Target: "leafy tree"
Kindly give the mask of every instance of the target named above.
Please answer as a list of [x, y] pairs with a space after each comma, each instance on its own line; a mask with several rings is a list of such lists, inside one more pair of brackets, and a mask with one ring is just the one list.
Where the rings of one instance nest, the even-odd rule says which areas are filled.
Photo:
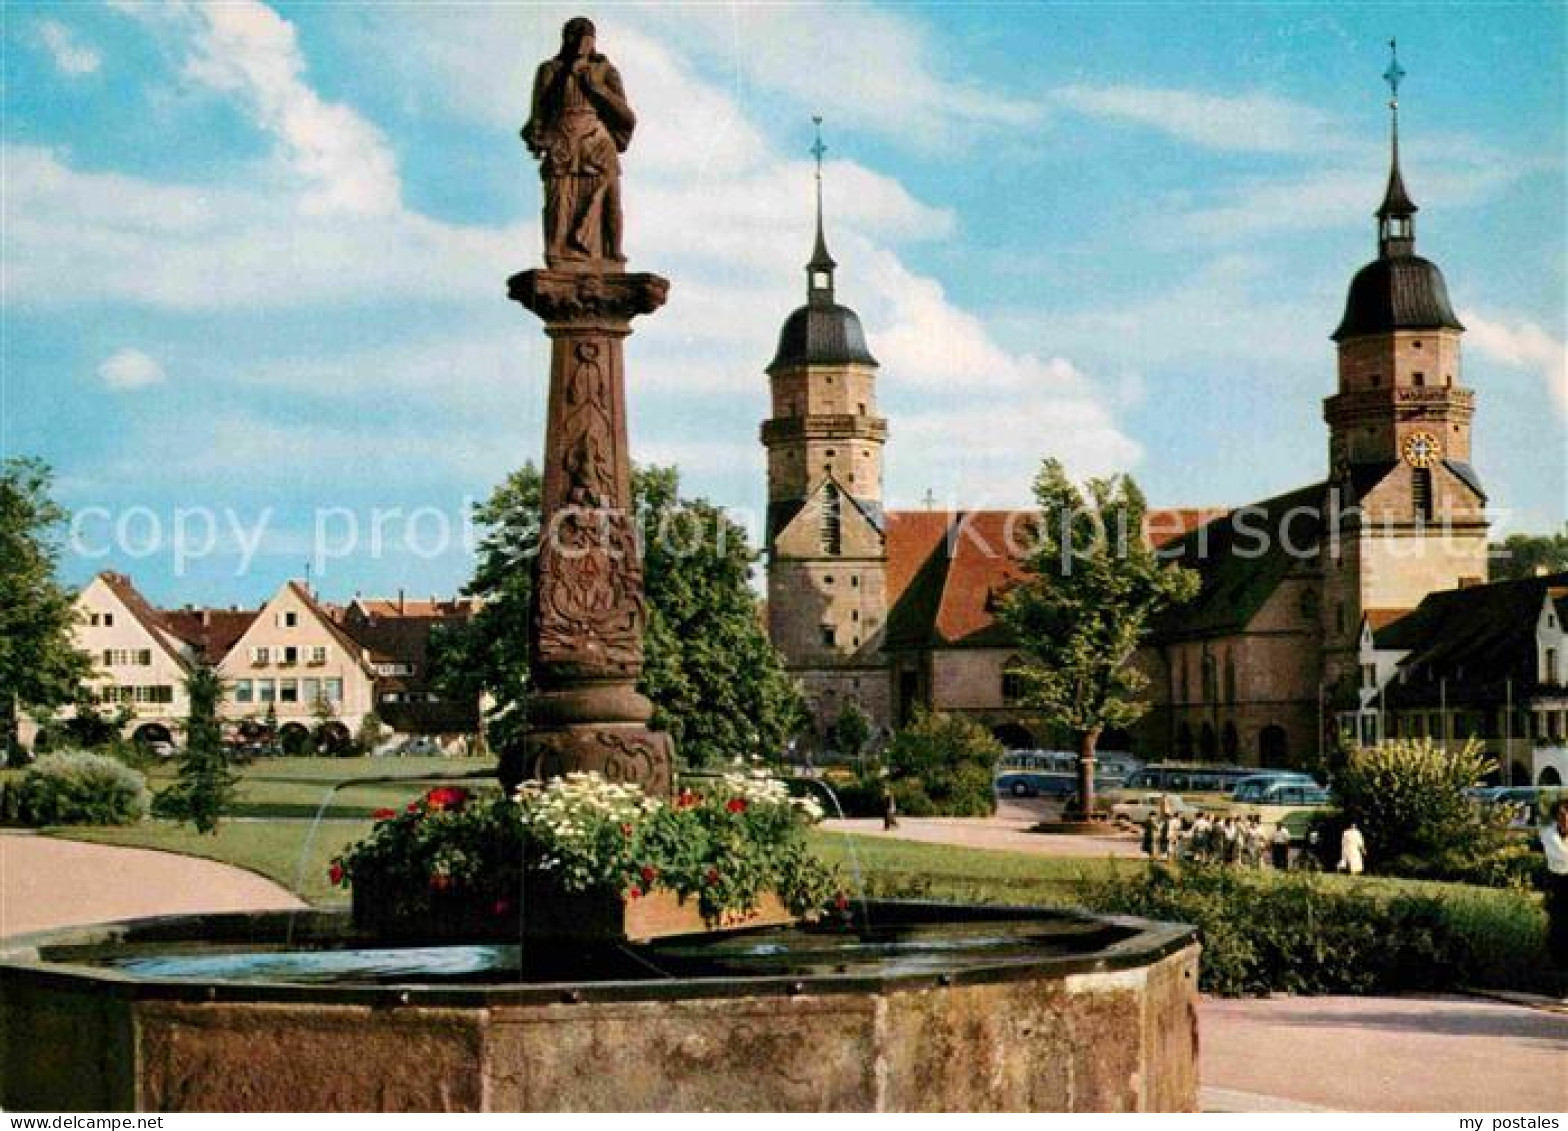
[[58, 533], [68, 515], [50, 496], [52, 473], [45, 463], [33, 458], [10, 458], [0, 461], [0, 754], [13, 761], [19, 754], [18, 721], [23, 708], [44, 711], [70, 704], [92, 667], [89, 658], [75, 648], [72, 631], [76, 617], [72, 594], [54, 578], [59, 556]]
[[[681, 500], [674, 468], [640, 468], [633, 471], [633, 498], [645, 530], [644, 569], [648, 610], [642, 690], [655, 705], [653, 724], [670, 732], [684, 761], [697, 764], [777, 752], [798, 727], [803, 711], [800, 693], [764, 632], [749, 581], [754, 556], [743, 529], [707, 500]], [[466, 624], [434, 633], [430, 647], [432, 669], [443, 694], [467, 698], [489, 693], [494, 703], [486, 722], [491, 746], [504, 750], [522, 740], [530, 688], [527, 651], [533, 563], [538, 547], [541, 479], [531, 462], [507, 477], [486, 502], [475, 507], [475, 519], [483, 529], [475, 575], [464, 593], [482, 599], [481, 609]]]
[[224, 694], [224, 686], [216, 671], [208, 666], [199, 666], [184, 681], [191, 708], [186, 725], [186, 743], [175, 782], [155, 796], [153, 806], [155, 815], [193, 824], [201, 834], [215, 832], [223, 815], [232, 806], [237, 790], [237, 776], [228, 765], [218, 715], [218, 707]]
[[833, 737], [839, 752], [852, 760], [858, 759], [872, 736], [872, 727], [870, 719], [857, 703], [850, 701], [845, 703], [833, 725]]
[[1059, 461], [1046, 459], [1033, 485], [1039, 513], [1033, 521], [1034, 549], [1024, 563], [1024, 577], [1003, 599], [1002, 616], [1026, 657], [1014, 671], [1022, 686], [1021, 702], [1077, 739], [1080, 811], [1094, 813], [1094, 763], [1098, 739], [1107, 728], [1126, 728], [1144, 714], [1147, 678], [1131, 666], [1132, 656], [1157, 614], [1196, 595], [1200, 578], [1192, 571], [1161, 562], [1142, 534], [1146, 502], [1135, 482], [1125, 474], [1089, 480], [1084, 491], [1072, 483]]
[[963, 715], [920, 711], [912, 722], [896, 734], [885, 752], [890, 787], [902, 813], [912, 816], [990, 816], [995, 810], [994, 780], [996, 763], [1004, 752], [1001, 743], [983, 727]]
[[1540, 572], [1553, 573], [1568, 571], [1568, 523], [1563, 531], [1554, 534], [1536, 535], [1520, 533], [1509, 535], [1503, 542], [1490, 545], [1491, 557], [1490, 579], [1494, 581], [1527, 578]]

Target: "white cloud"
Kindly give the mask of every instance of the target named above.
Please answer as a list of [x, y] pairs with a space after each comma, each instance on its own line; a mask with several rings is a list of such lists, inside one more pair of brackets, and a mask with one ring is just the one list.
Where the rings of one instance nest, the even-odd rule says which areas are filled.
[[57, 70], [66, 76], [76, 77], [94, 73], [100, 69], [103, 57], [95, 48], [81, 42], [70, 28], [52, 19], [39, 19], [34, 28], [37, 38], [48, 54]]
[[1085, 114], [1144, 126], [1205, 148], [1227, 151], [1262, 153], [1321, 153], [1351, 147], [1329, 116], [1312, 106], [1256, 91], [1238, 95], [1221, 95], [1191, 90], [1126, 86], [1098, 86], [1074, 85], [1059, 89], [1054, 95], [1061, 104]]
[[109, 388], [117, 390], [133, 390], [164, 382], [167, 376], [161, 364], [147, 354], [133, 348], [123, 348], [104, 360], [98, 368], [98, 374]]
[[191, 3], [180, 0], [165, 5], [131, 8], [132, 15], [172, 22], [186, 49], [185, 77], [234, 97], [250, 110], [257, 126], [276, 140], [283, 163], [306, 186], [299, 203], [309, 213], [387, 214], [399, 206], [400, 188], [394, 156], [381, 131], [348, 106], [324, 101], [304, 80], [305, 65], [293, 26], [260, 0], [227, 0], [223, 3]]
[[1459, 319], [1467, 328], [1466, 345], [1483, 356], [1507, 366], [1533, 371], [1543, 382], [1549, 396], [1559, 413], [1568, 418], [1568, 345], [1534, 322], [1505, 316], [1491, 318], [1473, 311], [1463, 311]]

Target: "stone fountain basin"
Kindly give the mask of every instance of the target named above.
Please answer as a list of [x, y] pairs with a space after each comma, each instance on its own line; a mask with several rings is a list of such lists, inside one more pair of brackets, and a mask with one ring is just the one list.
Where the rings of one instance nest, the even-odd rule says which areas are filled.
[[[1191, 927], [1033, 908], [884, 901], [868, 905], [868, 932], [792, 927], [680, 939], [610, 951], [530, 951], [526, 968], [509, 949], [483, 948], [482, 963], [419, 966], [424, 956], [409, 951], [410, 968], [311, 983], [274, 965], [385, 957], [393, 945], [355, 932], [345, 912], [276, 912], [148, 919], [64, 930], [0, 941], [0, 1106], [11, 1111], [506, 1111], [816, 1111], [944, 1110], [1089, 1111], [1194, 1110], [1197, 1097], [1197, 944]], [[213, 976], [230, 964], [248, 969], [244, 976]]]

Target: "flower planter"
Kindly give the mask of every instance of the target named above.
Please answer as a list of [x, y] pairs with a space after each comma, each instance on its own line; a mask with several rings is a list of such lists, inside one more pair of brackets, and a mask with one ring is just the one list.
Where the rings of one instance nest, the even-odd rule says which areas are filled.
[[430, 892], [421, 900], [411, 900], [372, 883], [356, 882], [353, 891], [353, 923], [358, 930], [381, 938], [408, 941], [500, 941], [534, 939], [637, 942], [714, 931], [729, 931], [791, 924], [796, 919], [774, 892], [763, 893], [750, 913], [727, 913], [717, 921], [705, 920], [697, 901], [660, 888], [634, 899], [608, 889], [564, 893], [548, 881], [530, 877], [519, 900], [482, 896], [460, 889]]

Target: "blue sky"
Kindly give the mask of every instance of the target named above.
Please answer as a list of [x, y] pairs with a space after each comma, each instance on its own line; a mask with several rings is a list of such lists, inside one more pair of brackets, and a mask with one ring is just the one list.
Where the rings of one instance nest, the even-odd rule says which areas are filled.
[[[1081, 474], [1130, 469], [1159, 505], [1244, 503], [1321, 477], [1327, 457], [1320, 402], [1334, 384], [1333, 330], [1351, 274], [1374, 253], [1373, 218], [1387, 165], [1386, 40], [1399, 36], [1403, 151], [1422, 252], [1440, 264], [1465, 324], [1465, 381], [1479, 392], [1474, 458], [1507, 529], [1547, 529], [1565, 521], [1568, 371], [1565, 367], [1565, 20], [1563, 5], [589, 6], [642, 120], [624, 174], [631, 265], [672, 278], [672, 300], [629, 343], [633, 447], [641, 459], [680, 464], [686, 488], [755, 516], [761, 508], [765, 375], [781, 320], [802, 300], [811, 221], [810, 115], [826, 118], [829, 229], [842, 299], [860, 310], [881, 368], [889, 505], [1022, 503], [1039, 458], [1057, 454]], [[70, 578], [119, 567], [159, 602], [254, 602], [313, 559], [323, 593], [452, 591], [471, 570], [461, 534], [467, 504], [540, 447], [546, 355], [536, 322], [504, 300], [504, 278], [538, 261], [537, 180], [517, 139], [532, 71], [576, 7], [243, 3], [7, 4], [4, 16], [4, 330], [0, 450], [47, 457], [80, 524]]]

